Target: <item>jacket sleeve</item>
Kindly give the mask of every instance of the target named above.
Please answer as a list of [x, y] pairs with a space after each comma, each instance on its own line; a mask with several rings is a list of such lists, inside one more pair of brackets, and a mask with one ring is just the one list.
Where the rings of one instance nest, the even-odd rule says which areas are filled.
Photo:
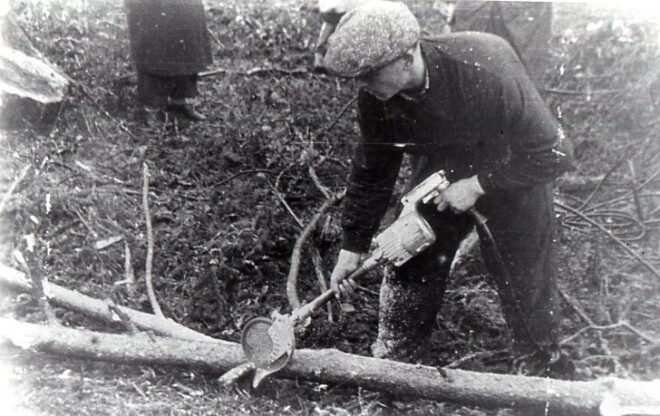
[[388, 140], [385, 130], [385, 122], [382, 116], [382, 104], [361, 94], [358, 104], [359, 121], [362, 137], [361, 141], [356, 148], [352, 161], [352, 166], [344, 204], [342, 220], [343, 234], [342, 249], [365, 254], [368, 250], [373, 236], [377, 230], [381, 220], [387, 209], [401, 165], [403, 156], [402, 149], [395, 147]]
[[518, 73], [523, 67], [511, 65], [509, 69], [509, 76], [505, 79], [502, 92], [502, 109], [505, 128], [502, 133], [506, 136], [508, 155], [491, 169], [479, 172], [478, 179], [486, 193], [490, 193], [525, 190], [534, 186], [551, 182], [558, 176], [573, 168], [573, 152], [572, 145], [565, 135], [563, 129], [543, 100], [531, 81], [525, 73]]

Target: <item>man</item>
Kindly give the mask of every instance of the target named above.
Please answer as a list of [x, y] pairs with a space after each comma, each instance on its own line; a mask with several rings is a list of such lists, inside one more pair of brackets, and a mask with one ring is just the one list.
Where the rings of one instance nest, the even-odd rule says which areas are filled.
[[193, 121], [203, 121], [207, 118], [193, 108], [192, 99], [198, 95], [197, 75], [213, 62], [204, 8], [201, 0], [125, 0], [131, 48], [131, 54], [136, 67], [138, 82], [137, 90], [138, 100], [142, 106], [140, 115], [147, 125], [153, 124], [163, 111], [174, 111]]
[[[571, 166], [571, 147], [560, 126], [542, 100], [516, 54], [504, 40], [486, 33], [447, 34], [432, 42], [420, 41], [419, 24], [405, 4], [384, 1], [369, 3], [349, 11], [339, 22], [335, 32], [329, 39], [323, 66], [340, 76], [356, 78], [362, 85], [358, 99], [358, 116], [362, 137], [354, 155], [344, 207], [342, 247], [330, 281], [338, 296], [350, 295], [356, 283], [344, 278], [357, 267], [361, 256], [366, 253], [389, 202], [405, 152], [413, 155], [413, 172], [410, 187], [443, 168], [451, 184], [430, 206], [424, 206], [424, 215], [437, 234], [437, 241], [431, 247], [385, 277], [381, 289], [378, 339], [371, 349], [376, 357], [413, 361], [423, 358], [443, 295], [450, 266], [459, 243], [475, 224], [467, 211], [474, 207], [485, 215], [503, 262], [499, 262], [491, 249], [483, 250], [486, 264], [494, 276], [506, 319], [511, 329], [515, 356], [520, 357], [518, 369], [525, 374], [561, 376], [572, 368], [568, 359], [560, 354], [558, 343], [558, 314], [555, 259], [552, 245], [555, 229], [552, 199], [552, 180]], [[482, 246], [492, 242], [481, 234]]]
[[452, 30], [456, 32], [463, 31], [480, 31], [494, 34], [503, 38], [509, 42], [516, 52], [525, 66], [530, 76], [539, 89], [543, 84], [543, 76], [549, 64], [549, 55], [548, 51], [552, 30], [552, 4], [548, 2], [517, 2], [459, 0], [456, 4], [453, 16]]

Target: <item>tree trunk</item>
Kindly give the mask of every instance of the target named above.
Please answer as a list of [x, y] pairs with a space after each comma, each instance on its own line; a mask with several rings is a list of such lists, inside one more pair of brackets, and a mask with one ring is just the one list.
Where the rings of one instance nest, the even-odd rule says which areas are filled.
[[[454, 402], [466, 405], [476, 405], [488, 408], [509, 407], [546, 414], [591, 415], [623, 415], [628, 405], [645, 406], [646, 414], [660, 414], [660, 383], [610, 379], [585, 382], [571, 382], [540, 378], [480, 373], [458, 370], [446, 370], [444, 376], [437, 368], [353, 355], [333, 350], [302, 350], [296, 351], [289, 366], [275, 376], [321, 382], [360, 386], [371, 390], [386, 391], [402, 396]], [[127, 364], [180, 366], [202, 370], [216, 374], [246, 362], [239, 344], [184, 340], [141, 334], [131, 336], [98, 333], [77, 329], [48, 327], [0, 318], [0, 339], [21, 348], [59, 355]]]

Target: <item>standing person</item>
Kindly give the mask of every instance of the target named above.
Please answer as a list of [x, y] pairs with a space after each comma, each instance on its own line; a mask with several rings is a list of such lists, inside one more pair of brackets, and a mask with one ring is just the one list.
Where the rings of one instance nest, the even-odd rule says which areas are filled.
[[[422, 253], [385, 276], [381, 288], [378, 336], [371, 350], [376, 357], [408, 361], [424, 359], [453, 258], [460, 242], [475, 224], [467, 211], [474, 207], [487, 217], [492, 239], [480, 232], [484, 259], [495, 280], [504, 314], [512, 334], [516, 372], [539, 376], [570, 377], [574, 369], [569, 359], [560, 353], [558, 341], [559, 310], [557, 292], [557, 274], [553, 244], [555, 229], [552, 196], [552, 181], [572, 165], [572, 148], [562, 129], [544, 103], [511, 46], [499, 37], [475, 32], [442, 35], [433, 41], [421, 41], [418, 22], [403, 3], [383, 1], [365, 4], [346, 13], [329, 40], [323, 65], [337, 75], [356, 79], [362, 86], [358, 94], [358, 120], [362, 135], [354, 154], [342, 216], [343, 236], [342, 247], [331, 277], [331, 287], [340, 297], [352, 293], [354, 282], [343, 279], [357, 268], [387, 208], [405, 153], [411, 154], [414, 173], [409, 184], [411, 188], [436, 171], [444, 169], [451, 184], [431, 205], [423, 206], [423, 214], [436, 233], [437, 241]], [[503, 262], [486, 249], [494, 239]], [[508, 273], [502, 273], [502, 262]]]
[[549, 64], [549, 44], [552, 33], [552, 20], [553, 12], [551, 2], [492, 1], [458, 0], [454, 9], [452, 29], [454, 32], [467, 31], [477, 31], [491, 33], [501, 37], [508, 41], [516, 52], [525, 66], [530, 76], [538, 88], [542, 88], [544, 73]]
[[143, 105], [142, 112], [146, 123], [150, 124], [158, 114], [166, 110], [178, 112], [190, 120], [202, 121], [207, 118], [193, 108], [192, 99], [198, 95], [197, 78], [199, 73], [212, 63], [212, 56], [204, 8], [201, 0], [125, 0], [131, 48], [131, 55], [137, 70], [138, 82], [138, 102]]

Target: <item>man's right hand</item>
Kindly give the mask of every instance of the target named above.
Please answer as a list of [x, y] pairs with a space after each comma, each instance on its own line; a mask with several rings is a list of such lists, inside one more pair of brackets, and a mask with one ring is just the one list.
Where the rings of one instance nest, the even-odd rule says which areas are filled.
[[341, 250], [339, 254], [337, 262], [332, 272], [330, 284], [338, 299], [342, 296], [350, 296], [356, 288], [356, 285], [353, 279], [344, 279], [359, 267], [360, 263], [361, 254], [345, 250]]

